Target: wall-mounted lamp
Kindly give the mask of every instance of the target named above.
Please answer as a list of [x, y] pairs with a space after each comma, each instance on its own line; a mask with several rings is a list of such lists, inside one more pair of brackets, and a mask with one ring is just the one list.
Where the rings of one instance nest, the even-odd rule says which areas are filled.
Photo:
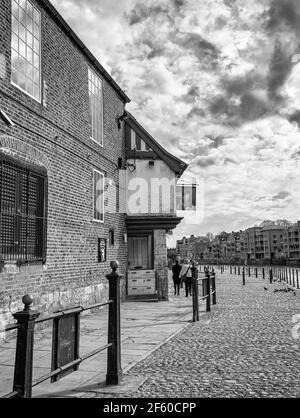
[[130, 172], [134, 172], [136, 169], [136, 165], [131, 163], [126, 163], [124, 168], [129, 170]]
[[121, 123], [122, 121], [127, 119], [129, 117], [127, 113], [126, 112], [125, 110], [122, 115], [117, 118], [118, 124], [118, 129], [121, 129]]
[[9, 126], [13, 127], [16, 125], [13, 122], [3, 110], [0, 110], [0, 115], [2, 120]]

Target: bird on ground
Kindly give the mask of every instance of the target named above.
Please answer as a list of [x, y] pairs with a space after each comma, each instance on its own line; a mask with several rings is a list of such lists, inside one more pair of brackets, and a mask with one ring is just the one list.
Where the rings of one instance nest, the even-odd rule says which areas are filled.
[[264, 287], [264, 290], [268, 290], [268, 288]]

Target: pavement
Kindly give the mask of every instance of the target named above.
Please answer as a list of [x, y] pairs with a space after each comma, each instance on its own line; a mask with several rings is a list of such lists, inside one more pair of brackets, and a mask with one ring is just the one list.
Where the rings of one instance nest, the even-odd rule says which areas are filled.
[[[130, 390], [134, 390], [144, 382], [143, 377], [134, 377], [128, 379], [127, 375], [130, 369], [164, 344], [191, 323], [192, 317], [192, 297], [185, 298], [183, 288], [180, 296], [174, 294], [172, 280], [169, 275], [169, 301], [155, 302], [121, 302], [121, 365], [124, 376], [120, 385], [105, 385], [107, 362], [107, 349], [100, 353], [82, 362], [78, 370], [64, 377], [57, 382], [51, 384], [49, 380], [38, 385], [33, 388], [32, 397], [53, 397], [57, 398], [66, 397], [78, 398], [87, 397], [94, 397], [99, 393], [109, 397], [113, 393], [126, 393]], [[82, 315], [80, 323], [80, 357], [107, 343], [108, 311], [107, 307], [87, 315]], [[51, 365], [52, 327], [36, 330], [34, 344], [33, 375], [33, 381], [51, 371]], [[0, 339], [0, 397], [12, 391], [15, 349], [16, 344], [15, 337], [6, 342]], [[203, 302], [200, 306], [200, 311], [204, 312], [205, 306]]]
[[[33, 388], [33, 397], [77, 398], [273, 398], [300, 398], [300, 290], [288, 291], [289, 285], [275, 280], [272, 285], [265, 279], [245, 276], [246, 284], [242, 285], [242, 275], [230, 275], [228, 268], [223, 274], [216, 268], [217, 305], [211, 305], [211, 312], [205, 312], [205, 302], [201, 302], [199, 322], [192, 322], [192, 300], [184, 296], [184, 292], [179, 296], [174, 296], [170, 279], [170, 300], [166, 302], [126, 302], [121, 304], [122, 361], [123, 377], [120, 385], [105, 385], [106, 367], [106, 351], [82, 363], [77, 371], [52, 384], [46, 382]], [[81, 324], [80, 354], [83, 355], [106, 342], [107, 330], [107, 312], [103, 311], [82, 317]], [[51, 352], [51, 328], [38, 331], [35, 339], [34, 362], [34, 379], [50, 370]], [[0, 395], [11, 391], [14, 356], [14, 341], [0, 343]]]

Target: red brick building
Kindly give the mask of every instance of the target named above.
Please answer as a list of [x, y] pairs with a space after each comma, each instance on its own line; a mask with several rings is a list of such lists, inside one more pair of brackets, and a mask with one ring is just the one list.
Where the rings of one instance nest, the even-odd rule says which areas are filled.
[[110, 271], [109, 261], [117, 258], [120, 263], [120, 273], [125, 273], [127, 265], [127, 247], [124, 237], [126, 230], [124, 214], [105, 213], [105, 202], [103, 196], [106, 176], [118, 183], [118, 157], [125, 157], [124, 131], [118, 128], [118, 117], [122, 115], [129, 99], [96, 59], [82, 43], [48, 0], [1, 0], [0, 15], [0, 256], [0, 309], [5, 313], [20, 308], [20, 298], [26, 293], [31, 293], [35, 299], [35, 306], [49, 311], [73, 303], [90, 303], [102, 298], [106, 291], [107, 285], [105, 275]]

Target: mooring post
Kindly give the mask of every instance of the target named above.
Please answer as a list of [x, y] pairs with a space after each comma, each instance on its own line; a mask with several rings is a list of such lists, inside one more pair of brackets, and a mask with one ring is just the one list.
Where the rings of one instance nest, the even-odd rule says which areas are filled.
[[112, 384], [117, 385], [120, 383], [122, 375], [121, 362], [121, 341], [120, 318], [120, 276], [116, 271], [119, 266], [118, 261], [111, 261], [110, 266], [112, 268], [112, 272], [106, 276], [109, 282], [109, 300], [114, 301], [109, 304], [108, 336], [108, 344], [112, 344], [108, 347], [107, 358], [107, 367], [106, 384], [108, 385]]
[[269, 270], [269, 279], [271, 285], [273, 281], [273, 272], [271, 267]]
[[19, 393], [19, 398], [31, 398], [32, 392], [33, 355], [34, 341], [34, 333], [35, 321], [41, 313], [31, 310], [31, 306], [33, 302], [33, 298], [27, 294], [22, 299], [24, 306], [23, 311], [16, 312], [13, 316], [16, 319], [19, 326], [17, 333], [15, 364], [14, 373], [13, 390]]

